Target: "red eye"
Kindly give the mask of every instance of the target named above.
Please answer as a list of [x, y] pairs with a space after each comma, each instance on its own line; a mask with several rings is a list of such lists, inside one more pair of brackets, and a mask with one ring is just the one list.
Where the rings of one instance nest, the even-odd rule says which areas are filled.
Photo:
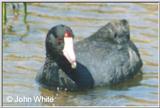
[[72, 37], [72, 36], [71, 32], [65, 32], [64, 35], [64, 37]]

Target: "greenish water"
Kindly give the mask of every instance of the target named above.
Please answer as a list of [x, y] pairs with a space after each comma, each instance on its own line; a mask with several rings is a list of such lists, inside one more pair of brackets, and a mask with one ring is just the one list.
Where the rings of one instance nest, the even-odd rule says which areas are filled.
[[[16, 8], [17, 9], [13, 10], [11, 3], [7, 3], [7, 20], [6, 25], [3, 26], [3, 105], [7, 106], [10, 105], [30, 105], [34, 106], [41, 105], [46, 106], [59, 105], [84, 105], [99, 106], [103, 105], [110, 106], [114, 106], [121, 105], [119, 106], [151, 105], [156, 106], [158, 103], [158, 27], [158, 5], [155, 3], [145, 3], [147, 4], [139, 3], [31, 3], [27, 4], [27, 14], [24, 13], [24, 4], [20, 3], [18, 7], [16, 4]], [[44, 62], [45, 58], [45, 50], [44, 43], [47, 31], [52, 27], [58, 24], [64, 24], [70, 26], [73, 30], [76, 37], [75, 41], [78, 41], [88, 36], [89, 36], [109, 21], [126, 18], [130, 24], [131, 38], [139, 49], [144, 65], [142, 69], [143, 74], [142, 77], [138, 76], [131, 80], [119, 85], [117, 85], [111, 88], [105, 87], [100, 88], [96, 88], [92, 90], [81, 92], [51, 91], [40, 87], [35, 81], [35, 75], [40, 69]], [[19, 97], [48, 96], [54, 98], [54, 102], [8, 102], [8, 96], [11, 96], [15, 99], [18, 95]]]

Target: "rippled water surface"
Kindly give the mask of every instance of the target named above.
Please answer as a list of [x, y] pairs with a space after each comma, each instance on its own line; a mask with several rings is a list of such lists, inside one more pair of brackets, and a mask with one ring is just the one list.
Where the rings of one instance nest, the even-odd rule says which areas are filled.
[[[133, 105], [158, 105], [158, 27], [158, 5], [153, 3], [145, 3], [147, 4], [139, 3], [27, 3], [27, 15], [24, 14], [24, 8], [23, 4], [15, 5], [16, 7], [14, 11], [11, 3], [7, 3], [7, 22], [5, 26], [3, 26], [3, 105], [52, 105], [94, 105], [92, 106], [103, 105], [111, 106], [120, 105], [124, 106]], [[141, 76], [136, 76], [133, 80], [127, 81], [127, 82], [110, 88], [108, 87], [96, 88], [92, 90], [81, 92], [52, 91], [38, 86], [35, 81], [35, 76], [43, 64], [45, 57], [45, 50], [44, 43], [47, 31], [53, 26], [60, 24], [64, 24], [70, 26], [73, 30], [76, 37], [75, 41], [78, 41], [88, 36], [89, 36], [109, 21], [126, 18], [129, 21], [130, 25], [131, 38], [139, 49], [144, 64], [142, 69], [143, 75]], [[23, 102], [19, 103], [13, 102], [8, 102], [8, 95], [15, 99], [18, 95], [20, 97], [47, 96], [54, 97], [54, 102]]]

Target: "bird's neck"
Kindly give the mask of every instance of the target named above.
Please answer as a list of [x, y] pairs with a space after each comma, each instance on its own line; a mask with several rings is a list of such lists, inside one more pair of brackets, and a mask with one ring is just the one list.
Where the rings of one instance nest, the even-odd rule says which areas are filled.
[[48, 59], [55, 62], [61, 67], [65, 67], [69, 69], [71, 66], [71, 65], [64, 55], [63, 54], [59, 54], [53, 53], [55, 54], [50, 55], [52, 54], [45, 54], [47, 55], [46, 58], [47, 59]]

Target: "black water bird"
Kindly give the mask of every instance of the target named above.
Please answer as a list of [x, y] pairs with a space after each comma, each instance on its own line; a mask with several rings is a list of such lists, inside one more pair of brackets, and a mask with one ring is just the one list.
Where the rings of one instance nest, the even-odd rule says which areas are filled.
[[71, 89], [69, 90], [78, 89], [85, 89], [92, 88], [96, 86], [102, 86], [116, 84], [124, 81], [130, 79], [139, 72], [143, 64], [138, 50], [134, 43], [130, 39], [130, 33], [128, 21], [124, 19], [116, 21], [110, 22], [99, 29], [99, 30], [89, 37], [75, 43], [73, 42], [74, 36], [73, 32], [71, 28], [65, 25], [58, 25], [50, 29], [47, 35], [45, 43], [46, 49], [46, 59], [42, 71], [38, 73], [36, 78], [38, 82], [46, 87], [53, 88], [58, 88], [56, 87]]

